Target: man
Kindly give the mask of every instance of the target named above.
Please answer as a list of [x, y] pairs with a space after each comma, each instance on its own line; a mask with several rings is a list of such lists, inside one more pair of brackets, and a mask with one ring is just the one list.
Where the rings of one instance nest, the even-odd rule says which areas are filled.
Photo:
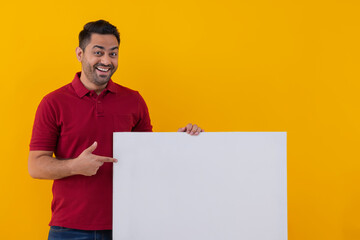
[[[97, 239], [111, 239], [112, 219], [112, 164], [118, 161], [112, 157], [112, 132], [125, 131], [151, 132], [152, 128], [147, 107], [139, 93], [114, 83], [111, 78], [118, 66], [118, 55], [120, 40], [116, 27], [103, 20], [98, 21], [87, 23], [79, 35], [79, 45], [76, 49], [76, 55], [82, 66], [82, 71], [76, 74], [72, 82], [53, 92], [44, 97], [38, 108], [35, 119], [30, 147], [28, 166], [30, 175], [36, 179], [54, 179], [53, 188], [52, 215], [50, 226], [49, 239]], [[196, 136], [203, 130], [195, 125], [189, 124], [179, 130]]]

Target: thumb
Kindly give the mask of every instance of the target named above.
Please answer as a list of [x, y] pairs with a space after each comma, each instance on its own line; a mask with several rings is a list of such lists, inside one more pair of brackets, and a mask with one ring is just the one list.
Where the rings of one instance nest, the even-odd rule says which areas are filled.
[[92, 145], [85, 150], [87, 152], [92, 153], [97, 147], [97, 142], [95, 141]]

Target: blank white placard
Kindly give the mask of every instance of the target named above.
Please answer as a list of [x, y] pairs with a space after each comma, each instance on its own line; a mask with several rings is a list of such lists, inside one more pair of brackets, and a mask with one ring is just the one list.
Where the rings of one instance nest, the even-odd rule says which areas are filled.
[[206, 132], [196, 136], [191, 136], [185, 133], [123, 133], [114, 133], [114, 156], [119, 162], [114, 164], [113, 185], [113, 240], [287, 240], [287, 182], [286, 159], [286, 132]]

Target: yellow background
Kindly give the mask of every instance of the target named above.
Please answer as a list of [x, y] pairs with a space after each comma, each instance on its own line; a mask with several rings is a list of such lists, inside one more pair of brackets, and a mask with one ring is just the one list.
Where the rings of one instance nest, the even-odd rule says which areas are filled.
[[27, 170], [28, 147], [34, 116], [38, 103], [45, 94], [70, 82], [80, 66], [75, 57], [78, 33], [86, 22], [103, 18], [116, 25], [121, 33], [119, 69], [113, 77], [114, 81], [139, 91], [147, 101], [155, 131], [173, 131], [189, 122], [197, 123], [207, 131], [288, 131], [288, 219], [290, 240], [324, 240], [360, 239], [360, 197], [359, 150], [360, 116], [359, 112], [360, 2], [355, 0], [288, 1], [284, 0], [194, 0], [172, 1], [163, 0], [141, 1], [15, 1], [2, 2], [0, 19], [1, 77], [1, 134], [0, 225], [2, 239], [46, 239], [50, 217], [51, 181], [30, 179]]

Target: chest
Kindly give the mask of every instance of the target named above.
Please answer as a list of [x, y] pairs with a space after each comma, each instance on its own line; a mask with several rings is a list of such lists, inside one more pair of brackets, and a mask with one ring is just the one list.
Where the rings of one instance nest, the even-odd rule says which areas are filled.
[[87, 97], [71, 101], [64, 104], [59, 112], [57, 123], [60, 137], [71, 136], [88, 136], [94, 134], [112, 134], [112, 132], [125, 131], [131, 131], [137, 121], [138, 115], [136, 103], [122, 100], [123, 99], [101, 99]]

